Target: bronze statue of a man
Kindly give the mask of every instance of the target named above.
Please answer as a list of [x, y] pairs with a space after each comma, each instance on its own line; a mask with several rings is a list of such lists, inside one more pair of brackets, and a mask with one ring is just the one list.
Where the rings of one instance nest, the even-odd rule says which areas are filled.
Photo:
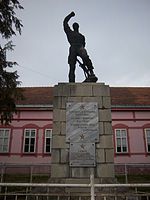
[[[84, 71], [88, 75], [87, 80], [89, 77], [94, 77], [94, 81], [86, 81], [89, 82], [95, 82], [97, 81], [97, 77], [95, 77], [93, 70], [93, 66], [91, 61], [89, 57], [85, 48], [85, 37], [80, 33], [79, 32], [79, 24], [77, 23], [73, 23], [73, 29], [72, 31], [68, 24], [68, 23], [71, 18], [75, 16], [75, 14], [76, 13], [72, 12], [70, 14], [66, 16], [63, 22], [64, 30], [67, 36], [68, 41], [70, 44], [69, 54], [68, 59], [68, 63], [70, 67], [69, 72], [69, 82], [75, 82], [75, 74], [76, 62], [78, 61], [80, 65]], [[83, 63], [83, 64], [77, 59], [77, 55], [78, 56], [82, 59]]]

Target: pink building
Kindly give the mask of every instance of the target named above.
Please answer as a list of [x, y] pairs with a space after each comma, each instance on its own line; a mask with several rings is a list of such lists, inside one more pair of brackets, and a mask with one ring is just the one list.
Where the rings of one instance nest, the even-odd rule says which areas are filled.
[[[23, 88], [24, 100], [17, 102], [17, 112], [12, 122], [9, 126], [0, 125], [0, 163], [7, 164], [46, 164], [50, 165], [51, 161], [51, 146], [52, 136], [53, 114], [53, 87], [32, 87], [30, 88]], [[150, 163], [150, 88], [146, 87], [111, 87], [112, 123], [114, 135], [114, 146], [115, 152], [114, 154], [115, 164], [133, 163]]]
[[150, 88], [131, 88], [129, 87], [123, 88], [111, 87], [112, 109], [112, 123], [114, 135], [115, 163], [150, 163]]
[[[42, 164], [42, 166], [47, 165], [45, 166], [46, 170], [48, 165], [50, 166], [51, 160], [51, 153], [52, 123], [53, 115], [52, 108], [53, 88], [49, 87], [44, 87], [38, 88], [23, 88], [23, 93], [25, 98], [23, 101], [17, 102], [17, 112], [12, 122], [9, 126], [0, 126], [0, 164], [8, 166], [13, 164], [18, 165], [22, 164], [29, 165], [33, 165]], [[9, 170], [7, 166], [8, 171]], [[43, 171], [43, 166], [42, 169]]]

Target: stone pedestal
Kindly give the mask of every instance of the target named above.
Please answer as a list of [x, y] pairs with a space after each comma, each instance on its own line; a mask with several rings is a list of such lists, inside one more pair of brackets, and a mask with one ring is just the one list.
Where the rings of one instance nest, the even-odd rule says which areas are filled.
[[[111, 108], [110, 91], [109, 86], [102, 83], [60, 83], [54, 87], [53, 116], [53, 127], [52, 150], [52, 158], [51, 177], [55, 182], [64, 183], [89, 183], [90, 175], [94, 174], [96, 184], [97, 183], [109, 183], [113, 182], [114, 178], [114, 151], [112, 130], [111, 119]], [[94, 143], [95, 153], [95, 166], [71, 166], [69, 154], [70, 154], [70, 143], [66, 139], [66, 107], [67, 103], [85, 103], [92, 102], [97, 104], [98, 118], [98, 135], [99, 139]]]

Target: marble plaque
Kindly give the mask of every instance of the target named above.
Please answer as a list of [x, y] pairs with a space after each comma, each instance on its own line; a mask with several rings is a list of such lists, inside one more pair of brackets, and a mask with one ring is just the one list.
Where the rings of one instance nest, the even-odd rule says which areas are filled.
[[67, 103], [66, 108], [66, 141], [74, 143], [75, 142], [82, 142], [82, 143], [86, 142], [90, 142], [90, 143], [99, 141], [99, 134], [98, 115], [98, 106], [97, 102], [81, 102], [77, 103]]
[[86, 166], [90, 167], [90, 166], [94, 167], [95, 165], [95, 143], [70, 143], [70, 166], [82, 167]]

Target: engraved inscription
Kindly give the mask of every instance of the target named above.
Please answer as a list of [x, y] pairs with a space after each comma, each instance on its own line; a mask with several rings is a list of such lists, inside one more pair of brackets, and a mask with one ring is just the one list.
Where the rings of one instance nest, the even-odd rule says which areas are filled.
[[66, 141], [69, 142], [98, 142], [99, 140], [99, 136], [98, 117], [98, 106], [96, 102], [81, 102], [79, 103], [67, 103], [66, 122]]
[[95, 143], [71, 143], [70, 146], [70, 166], [95, 166]]

